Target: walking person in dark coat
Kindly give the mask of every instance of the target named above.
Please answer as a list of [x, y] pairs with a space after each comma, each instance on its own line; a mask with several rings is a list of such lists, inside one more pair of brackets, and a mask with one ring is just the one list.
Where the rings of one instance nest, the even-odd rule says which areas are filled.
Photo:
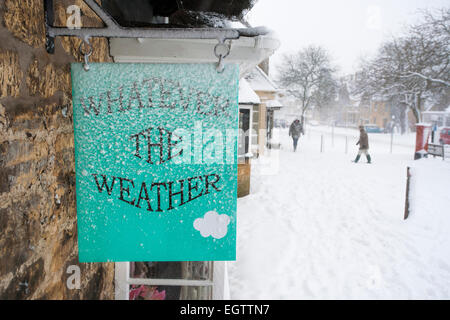
[[299, 137], [300, 137], [300, 135], [304, 133], [302, 124], [301, 124], [300, 120], [297, 119], [293, 121], [294, 122], [290, 125], [289, 132], [289, 136], [292, 136], [294, 152], [296, 151]]
[[359, 160], [362, 153], [366, 154], [367, 162], [371, 164], [371, 158], [368, 152], [369, 146], [368, 140], [368, 136], [364, 128], [364, 126], [360, 125], [359, 128], [360, 132], [360, 136], [359, 141], [355, 144], [358, 145], [359, 143], [359, 149], [358, 154], [355, 159], [354, 161], [356, 164]]

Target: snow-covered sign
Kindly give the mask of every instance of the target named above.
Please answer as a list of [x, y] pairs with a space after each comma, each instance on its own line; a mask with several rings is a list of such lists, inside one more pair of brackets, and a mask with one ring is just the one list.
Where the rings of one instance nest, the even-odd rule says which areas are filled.
[[75, 140], [76, 186], [79, 257], [80, 262], [129, 261], [206, 261], [235, 259], [236, 235], [238, 105], [238, 66], [229, 63], [222, 73], [218, 73], [214, 64], [92, 64], [87, 72], [81, 64], [72, 64], [72, 78]]

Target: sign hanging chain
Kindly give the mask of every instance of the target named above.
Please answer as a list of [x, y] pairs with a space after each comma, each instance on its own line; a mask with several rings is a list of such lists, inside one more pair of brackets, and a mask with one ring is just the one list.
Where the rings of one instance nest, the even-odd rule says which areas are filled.
[[[90, 44], [89, 39], [80, 39], [83, 41], [80, 43], [79, 50], [80, 54], [84, 56], [84, 62], [83, 67], [85, 71], [89, 71], [90, 68], [89, 63], [89, 57], [92, 53], [93, 51], [93, 47], [91, 43]], [[83, 51], [83, 44], [86, 50], [86, 46], [87, 47], [87, 51]]]
[[215, 45], [214, 50], [214, 52], [215, 56], [219, 59], [216, 69], [218, 73], [222, 73], [224, 69], [224, 66], [223, 59], [229, 55], [230, 51], [230, 46], [226, 45], [224, 41], [224, 39], [218, 39], [219, 42]]

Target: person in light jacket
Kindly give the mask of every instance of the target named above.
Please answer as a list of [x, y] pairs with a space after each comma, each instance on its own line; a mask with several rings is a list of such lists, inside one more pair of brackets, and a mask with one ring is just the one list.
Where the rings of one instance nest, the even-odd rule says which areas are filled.
[[365, 154], [367, 159], [367, 163], [371, 163], [371, 158], [368, 152], [369, 147], [368, 136], [364, 128], [364, 126], [360, 125], [359, 128], [360, 132], [360, 136], [359, 141], [355, 145], [359, 145], [359, 150], [357, 155], [354, 161], [356, 163], [359, 161], [361, 154]]
[[289, 132], [289, 136], [291, 136], [293, 140], [293, 146], [294, 152], [296, 151], [299, 137], [300, 137], [300, 135], [304, 133], [302, 125], [300, 121], [300, 120], [297, 119], [293, 121], [294, 122], [290, 125]]

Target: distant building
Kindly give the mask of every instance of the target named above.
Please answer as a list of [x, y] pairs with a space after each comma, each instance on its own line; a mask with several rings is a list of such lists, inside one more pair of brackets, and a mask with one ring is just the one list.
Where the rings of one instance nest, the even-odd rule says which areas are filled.
[[361, 114], [360, 105], [360, 101], [358, 97], [354, 97], [350, 95], [345, 79], [341, 79], [341, 84], [338, 93], [338, 99], [336, 102], [335, 110], [336, 109], [334, 120], [334, 125], [344, 127], [357, 127], [360, 123]]
[[360, 120], [361, 124], [374, 124], [381, 128], [387, 128], [392, 120], [393, 110], [392, 102], [386, 99], [372, 99], [365, 104], [360, 104]]
[[295, 97], [284, 90], [280, 90], [278, 95], [278, 99], [283, 106], [283, 108], [276, 114], [276, 118], [285, 120], [290, 123], [297, 118], [300, 119], [301, 113], [301, 103], [298, 98]]
[[268, 144], [272, 135], [274, 116], [274, 112], [282, 107], [277, 95], [278, 89], [276, 85], [264, 71], [258, 66], [249, 71], [244, 77], [251, 87], [256, 93], [262, 102], [257, 106], [255, 105], [253, 109], [252, 122], [253, 120], [252, 127], [254, 131], [258, 132], [257, 136], [253, 136], [251, 144], [252, 146], [252, 151], [256, 156], [263, 155], [266, 147], [271, 147]]
[[434, 124], [438, 127], [450, 127], [450, 106], [449, 106], [443, 111], [434, 111], [431, 107], [429, 111], [425, 111], [422, 113], [423, 121], [424, 122], [429, 123], [434, 125]]

